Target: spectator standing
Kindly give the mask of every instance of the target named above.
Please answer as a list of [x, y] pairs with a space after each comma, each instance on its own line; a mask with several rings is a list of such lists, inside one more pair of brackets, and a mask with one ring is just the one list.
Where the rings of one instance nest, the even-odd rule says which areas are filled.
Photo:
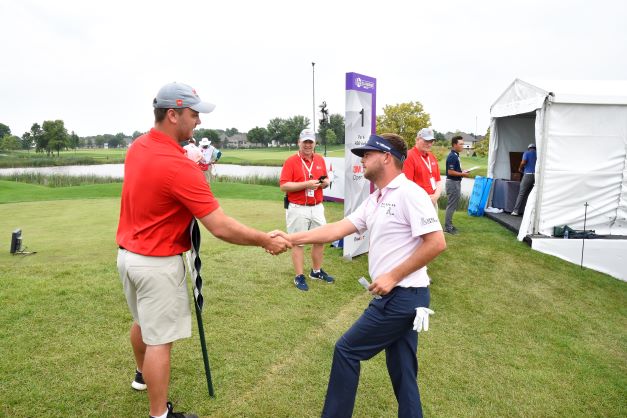
[[467, 171], [462, 170], [459, 154], [463, 149], [464, 142], [462, 136], [456, 135], [451, 140], [451, 150], [447, 158], [446, 163], [447, 176], [445, 189], [447, 196], [447, 205], [446, 209], [444, 231], [447, 233], [454, 235], [459, 232], [452, 222], [454, 213], [457, 209], [461, 193], [461, 184], [462, 178], [469, 175]]
[[[327, 175], [326, 165], [324, 159], [315, 153], [315, 132], [310, 129], [305, 129], [300, 133], [298, 143], [299, 149], [297, 153], [287, 159], [283, 166], [280, 177], [280, 190], [286, 193], [287, 204], [286, 211], [286, 221], [288, 233], [306, 231], [326, 224], [323, 203], [323, 189], [329, 186], [330, 180]], [[326, 283], [334, 283], [334, 278], [322, 269], [324, 244], [314, 244], [311, 251], [312, 267], [309, 277], [315, 280], [320, 280]], [[305, 291], [309, 289], [304, 273], [304, 246], [292, 246], [292, 259], [295, 271], [294, 284], [299, 290]]]
[[430, 128], [423, 128], [417, 134], [415, 146], [408, 151], [406, 161], [404, 162], [403, 171], [406, 177], [417, 184], [427, 192], [435, 208], [439, 208], [437, 203], [442, 191], [442, 184], [440, 172], [437, 159], [431, 151], [432, 146], [435, 139], [433, 130]]
[[521, 162], [519, 166], [519, 170], [523, 175], [520, 186], [519, 193], [517, 197], [514, 209], [511, 214], [513, 216], [519, 216], [523, 214], [525, 209], [528, 197], [535, 183], [535, 169], [537, 157], [535, 144], [531, 143], [528, 147], [528, 149], [523, 155]]

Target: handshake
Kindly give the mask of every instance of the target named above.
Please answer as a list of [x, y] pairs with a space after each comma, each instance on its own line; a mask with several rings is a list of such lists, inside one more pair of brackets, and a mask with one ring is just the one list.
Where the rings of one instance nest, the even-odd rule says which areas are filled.
[[275, 230], [268, 233], [269, 238], [263, 246], [266, 252], [272, 255], [277, 255], [282, 253], [292, 248], [292, 244], [289, 238], [288, 234], [280, 230]]

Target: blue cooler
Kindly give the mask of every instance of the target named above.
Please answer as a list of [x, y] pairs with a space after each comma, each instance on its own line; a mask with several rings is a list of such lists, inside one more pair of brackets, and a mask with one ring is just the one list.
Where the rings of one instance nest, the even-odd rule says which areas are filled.
[[494, 179], [480, 176], [476, 176], [474, 181], [474, 185], [471, 197], [470, 198], [468, 206], [468, 214], [471, 216], [483, 216], [484, 212], [490, 192], [491, 186]]

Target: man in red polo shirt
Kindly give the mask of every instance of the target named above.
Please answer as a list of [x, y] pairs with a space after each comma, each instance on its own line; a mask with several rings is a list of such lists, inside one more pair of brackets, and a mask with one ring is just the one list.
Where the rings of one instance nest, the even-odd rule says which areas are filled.
[[430, 151], [435, 139], [433, 130], [430, 128], [423, 128], [417, 134], [415, 146], [407, 152], [407, 158], [404, 163], [403, 170], [406, 177], [417, 184], [425, 190], [429, 196], [435, 208], [437, 209], [437, 203], [442, 191], [442, 183], [437, 159], [434, 154]]
[[167, 402], [170, 372], [170, 354], [173, 341], [191, 336], [191, 316], [182, 253], [189, 250], [191, 245], [189, 230], [190, 223], [195, 216], [216, 237], [233, 244], [261, 246], [270, 254], [279, 254], [290, 246], [284, 241], [277, 241], [265, 233], [248, 227], [227, 216], [221, 209], [197, 164], [188, 159], [178, 143], [192, 137], [194, 128], [201, 123], [198, 113], [211, 113], [215, 105], [201, 101], [194, 89], [182, 83], [170, 83], [161, 88], [153, 102], [155, 123], [150, 132], [136, 139], [126, 155], [119, 224], [116, 239], [119, 246], [117, 265], [128, 305], [134, 321], [129, 332], [137, 367], [135, 380], [131, 384], [135, 390], [148, 390], [151, 417], [198, 417], [192, 414], [177, 414], [172, 411], [172, 405]]
[[[322, 202], [323, 198], [322, 189], [328, 187], [330, 181], [327, 175], [326, 167], [324, 159], [315, 153], [315, 132], [310, 129], [304, 129], [300, 134], [298, 142], [299, 150], [297, 154], [288, 158], [283, 166], [280, 178], [280, 190], [287, 193], [288, 206], [286, 210], [287, 233], [306, 231], [317, 227], [326, 224]], [[326, 273], [322, 268], [324, 244], [313, 244], [311, 252], [312, 268], [308, 277], [328, 283], [334, 283], [334, 278]], [[292, 259], [295, 270], [294, 284], [300, 290], [307, 291], [308, 287], [304, 274], [304, 246], [292, 246]]]

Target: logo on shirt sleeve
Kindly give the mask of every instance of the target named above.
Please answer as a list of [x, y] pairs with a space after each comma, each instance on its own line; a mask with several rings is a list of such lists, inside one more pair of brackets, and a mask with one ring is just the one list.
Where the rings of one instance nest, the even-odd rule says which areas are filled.
[[433, 217], [429, 217], [431, 218], [421, 218], [421, 225], [424, 226], [438, 222], [438, 219]]

